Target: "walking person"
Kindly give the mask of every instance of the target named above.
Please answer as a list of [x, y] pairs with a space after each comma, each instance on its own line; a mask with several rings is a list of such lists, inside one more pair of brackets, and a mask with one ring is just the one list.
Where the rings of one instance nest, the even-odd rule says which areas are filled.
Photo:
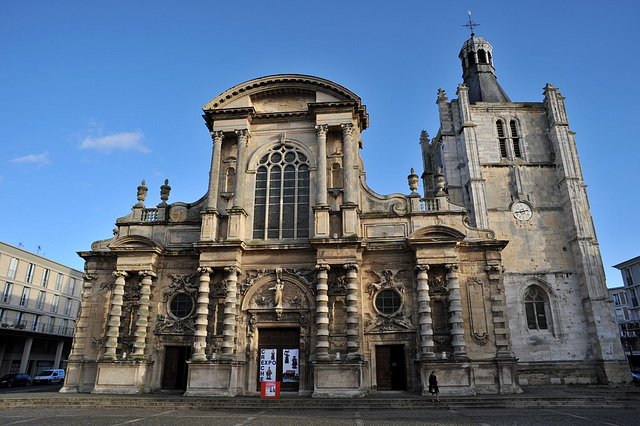
[[434, 402], [434, 397], [436, 398], [435, 402], [439, 402], [439, 391], [437, 378], [435, 374], [435, 371], [432, 371], [428, 379], [429, 389], [430, 394], [431, 392], [431, 401]]

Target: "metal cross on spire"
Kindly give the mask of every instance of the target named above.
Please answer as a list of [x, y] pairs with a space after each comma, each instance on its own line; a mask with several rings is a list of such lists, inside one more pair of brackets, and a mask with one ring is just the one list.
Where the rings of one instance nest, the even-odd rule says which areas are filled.
[[479, 24], [474, 23], [471, 19], [471, 12], [472, 11], [468, 10], [469, 22], [461, 26], [464, 26], [470, 29], [471, 33], [471, 37], [473, 37], [475, 36], [474, 31], [475, 28], [481, 24]]

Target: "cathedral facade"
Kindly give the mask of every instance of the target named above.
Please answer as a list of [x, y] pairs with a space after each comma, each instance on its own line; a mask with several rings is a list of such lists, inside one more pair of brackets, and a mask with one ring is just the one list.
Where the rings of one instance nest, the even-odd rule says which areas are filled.
[[473, 35], [460, 50], [464, 81], [451, 101], [441, 89], [437, 96], [441, 126], [432, 141], [424, 131], [420, 139], [424, 173], [408, 175], [409, 194], [378, 195], [367, 186], [360, 150], [369, 118], [359, 96], [332, 81], [305, 75], [275, 75], [248, 81], [223, 92], [202, 108], [213, 143], [207, 194], [193, 203], [168, 202], [171, 188], [166, 180], [160, 189], [160, 202], [154, 209], [144, 205], [148, 189], [143, 180], [130, 215], [118, 219], [113, 238], [94, 242], [90, 251], [79, 253], [86, 261], [82, 306], [63, 392], [140, 393], [183, 388], [186, 395], [250, 395], [259, 393], [263, 382], [278, 381], [282, 391], [317, 397], [361, 396], [374, 391], [397, 390], [426, 394], [429, 373], [436, 369], [443, 394], [518, 393], [525, 384], [619, 384], [631, 381], [613, 316], [577, 152], [560, 92], [548, 83], [542, 102], [512, 103], [495, 78], [491, 44]]

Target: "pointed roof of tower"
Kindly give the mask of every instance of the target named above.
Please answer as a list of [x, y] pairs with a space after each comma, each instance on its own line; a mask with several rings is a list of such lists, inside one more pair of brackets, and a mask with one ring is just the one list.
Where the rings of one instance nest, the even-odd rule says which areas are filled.
[[473, 104], [477, 102], [512, 102], [498, 82], [495, 73], [495, 69], [493, 65], [492, 46], [482, 37], [478, 37], [473, 34], [463, 45], [459, 55], [462, 62], [464, 84], [469, 88], [469, 101]]

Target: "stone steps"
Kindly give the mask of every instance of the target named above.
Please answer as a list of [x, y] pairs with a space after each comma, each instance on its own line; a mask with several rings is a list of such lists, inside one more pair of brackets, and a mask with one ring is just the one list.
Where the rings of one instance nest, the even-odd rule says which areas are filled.
[[411, 398], [378, 398], [337, 399], [331, 398], [324, 399], [302, 398], [261, 399], [256, 397], [218, 398], [196, 397], [138, 397], [134, 396], [122, 397], [86, 395], [77, 395], [73, 396], [49, 396], [8, 397], [0, 398], [0, 408], [53, 408], [58, 407], [95, 408], [152, 408], [175, 409], [224, 410], [249, 409], [316, 410], [399, 410], [434, 409], [489, 408], [570, 408], [637, 408], [637, 400], [626, 400], [617, 398], [605, 399], [601, 396], [550, 398], [514, 396], [484, 397], [448, 397], [437, 403], [431, 403], [430, 399], [417, 397]]

